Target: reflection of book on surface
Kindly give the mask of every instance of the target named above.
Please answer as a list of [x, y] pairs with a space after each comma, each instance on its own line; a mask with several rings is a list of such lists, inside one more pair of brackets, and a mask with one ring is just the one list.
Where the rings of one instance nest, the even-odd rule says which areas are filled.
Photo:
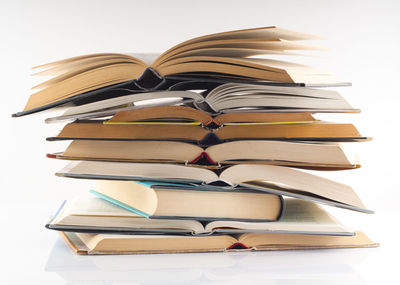
[[282, 166], [241, 164], [228, 167], [218, 173], [212, 170], [196, 167], [171, 164], [141, 163], [115, 162], [89, 161], [72, 162], [56, 174], [60, 176], [74, 178], [120, 180], [136, 180], [191, 184], [191, 187], [199, 187], [206, 190], [214, 190], [231, 188], [238, 189], [244, 188], [308, 200], [353, 210], [369, 213], [373, 212], [366, 208], [356, 193], [350, 186], [302, 171]]
[[339, 143], [334, 144], [274, 141], [250, 141], [246, 140], [222, 143], [204, 148], [190, 143], [167, 141], [110, 141], [74, 140], [63, 153], [48, 154], [47, 157], [75, 160], [88, 160], [134, 162], [175, 163], [201, 165], [215, 167], [236, 164], [266, 164], [326, 170], [349, 169], [360, 167], [354, 162], [349, 160]]
[[286, 233], [319, 234], [342, 235], [352, 235], [353, 232], [341, 224], [320, 207], [314, 203], [295, 199], [285, 199], [285, 205], [283, 213], [279, 221], [266, 223], [260, 222], [214, 221], [206, 223], [193, 220], [149, 219], [126, 210], [119, 206], [108, 202], [93, 195], [87, 194], [76, 198], [70, 201], [64, 206], [57, 216], [52, 219], [46, 227], [56, 230], [65, 231], [95, 233], [148, 233], [171, 234], [205, 235], [219, 233], [267, 232]]
[[375, 247], [378, 245], [373, 242], [362, 232], [358, 232], [353, 236], [304, 235], [300, 234], [256, 233], [247, 233], [239, 235], [183, 236], [153, 235], [118, 235], [60, 232], [68, 244], [79, 254], [123, 254], [146, 253], [168, 253], [191, 252], [213, 252], [235, 250], [277, 250], [310, 249], [347, 248], [368, 247]]
[[[123, 283], [158, 284], [160, 279], [165, 283], [169, 282], [187, 284], [208, 284], [212, 282], [232, 282], [243, 280], [244, 285], [249, 280], [271, 281], [277, 279], [306, 279], [310, 281], [325, 280], [330, 279], [344, 283], [349, 281], [358, 284], [359, 279], [354, 280], [357, 275], [354, 269], [354, 265], [362, 263], [370, 252], [369, 250], [347, 250], [299, 251], [295, 252], [287, 251], [263, 251], [234, 254], [221, 254], [217, 252], [204, 254], [188, 253], [183, 255], [177, 254], [154, 255], [150, 254], [138, 255], [97, 256], [97, 258], [88, 258], [84, 255], [76, 255], [71, 252], [60, 237], [54, 245], [48, 257], [45, 268], [45, 272], [53, 272], [71, 283], [95, 282], [97, 284], [118, 284]], [[158, 282], [154, 280], [154, 273], [158, 276]], [[331, 270], [337, 267], [341, 270]], [[177, 281], [176, 276], [181, 277]]]

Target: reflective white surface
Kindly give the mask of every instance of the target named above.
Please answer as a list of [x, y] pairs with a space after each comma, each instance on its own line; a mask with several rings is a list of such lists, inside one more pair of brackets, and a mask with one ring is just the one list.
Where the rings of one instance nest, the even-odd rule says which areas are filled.
[[[0, 1], [0, 79], [2, 90], [0, 108], [1, 135], [0, 214], [0, 284], [175, 284], [250, 284], [254, 283], [291, 284], [396, 284], [400, 251], [398, 244], [400, 214], [399, 210], [400, 192], [399, 167], [400, 155], [399, 108], [400, 104], [399, 85], [400, 42], [399, 37], [399, 1], [339, 1], [302, 0], [262, 1], [253, 0], [151, 1], [100, 0], [74, 1]], [[302, 59], [306, 63], [330, 70], [344, 80], [353, 82], [353, 86], [339, 89], [353, 106], [362, 110], [362, 114], [327, 116], [329, 120], [350, 121], [356, 124], [362, 134], [375, 137], [371, 143], [353, 145], [361, 156], [362, 168], [357, 170], [325, 173], [326, 177], [352, 185], [368, 207], [377, 211], [376, 215], [364, 215], [341, 210], [333, 210], [340, 221], [363, 231], [382, 246], [375, 249], [363, 249], [272, 252], [248, 252], [122, 256], [77, 256], [65, 246], [56, 233], [45, 229], [44, 225], [63, 200], [90, 189], [93, 182], [59, 178], [52, 175], [66, 163], [47, 159], [45, 153], [61, 151], [67, 146], [66, 142], [45, 142], [44, 137], [56, 135], [62, 125], [44, 125], [44, 119], [58, 114], [48, 113], [11, 120], [10, 114], [22, 109], [36, 81], [30, 75], [32, 66], [76, 55], [99, 52], [162, 52], [175, 44], [193, 37], [218, 31], [278, 24], [282, 27], [326, 36], [329, 40], [319, 43], [333, 49], [324, 57], [313, 57]]]
[[[18, 205], [31, 215], [18, 217], [14, 223], [10, 223], [4, 215], [1, 222], [8, 225], [8, 229], [2, 229], [1, 244], [2, 243], [0, 284], [156, 284], [254, 284], [258, 283], [287, 284], [376, 284], [385, 281], [395, 280], [398, 266], [398, 256], [400, 248], [397, 244], [398, 228], [388, 228], [386, 220], [399, 221], [399, 214], [389, 216], [381, 213], [368, 218], [369, 236], [382, 245], [378, 248], [363, 249], [314, 250], [263, 252], [195, 253], [183, 254], [158, 254], [107, 256], [79, 256], [66, 246], [56, 232], [44, 229], [43, 225], [48, 213], [45, 204], [28, 205], [27, 203]], [[2, 210], [12, 211], [16, 206], [1, 201]]]

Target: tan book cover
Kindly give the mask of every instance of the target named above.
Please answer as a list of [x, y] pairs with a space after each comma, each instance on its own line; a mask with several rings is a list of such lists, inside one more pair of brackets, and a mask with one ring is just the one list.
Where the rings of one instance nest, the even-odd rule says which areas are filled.
[[125, 235], [93, 234], [62, 232], [60, 233], [66, 243], [78, 254], [85, 255], [108, 254], [133, 254], [166, 253], [203, 252], [220, 252], [240, 250], [243, 251], [250, 251], [295, 250], [318, 249], [352, 248], [375, 247], [380, 245], [372, 241], [362, 232], [358, 231], [354, 236], [324, 236], [293, 234], [287, 234], [249, 233], [236, 236], [225, 235], [203, 236], [202, 237], [188, 236], [152, 235]]

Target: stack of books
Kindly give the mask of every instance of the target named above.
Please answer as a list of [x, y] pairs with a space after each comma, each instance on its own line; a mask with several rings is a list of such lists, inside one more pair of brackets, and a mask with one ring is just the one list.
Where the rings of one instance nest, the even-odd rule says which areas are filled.
[[339, 93], [328, 88], [349, 85], [338, 80], [332, 75], [308, 66], [270, 58], [295, 56], [302, 51], [323, 49], [302, 42], [321, 38], [276, 27], [267, 27], [206, 35], [178, 44], [151, 61], [148, 54], [144, 60], [129, 55], [108, 53], [79, 56], [39, 66], [36, 75], [49, 75], [53, 78], [33, 87], [39, 91], [31, 95], [23, 112], [15, 113], [16, 117], [50, 109], [65, 111], [47, 119], [47, 123], [67, 122], [58, 135], [46, 139], [50, 141], [72, 140], [65, 151], [46, 155], [50, 158], [70, 161], [68, 165], [55, 174], [62, 177], [97, 180], [90, 191], [64, 203], [46, 227], [60, 232], [66, 242], [80, 254], [107, 254], [300, 249], [365, 247], [378, 246], [362, 232], [347, 228], [330, 215], [321, 204], [371, 214], [351, 187], [310, 173], [308, 170], [335, 171], [358, 168], [359, 164], [348, 157], [341, 146], [342, 142], [369, 141], [351, 124], [325, 122], [314, 118], [316, 113], [358, 113]]

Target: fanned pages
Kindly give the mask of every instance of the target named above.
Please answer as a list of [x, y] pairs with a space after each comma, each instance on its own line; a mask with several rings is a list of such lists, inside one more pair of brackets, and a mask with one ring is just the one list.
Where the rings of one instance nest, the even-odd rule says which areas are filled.
[[[102, 53], [79, 56], [35, 67], [41, 70], [36, 75], [50, 75], [54, 77], [34, 87], [37, 92], [31, 95], [22, 113], [15, 116], [27, 114], [70, 102], [80, 98], [87, 98], [86, 93], [115, 85], [120, 89], [120, 83], [131, 82], [134, 84], [121, 85], [125, 88], [129, 87], [137, 90], [156, 89], [165, 89], [169, 87], [168, 81], [180, 82], [179, 76], [190, 79], [201, 77], [210, 77], [234, 80], [238, 78], [254, 81], [311, 84], [334, 84], [341, 83], [333, 75], [310, 67], [282, 60], [262, 58], [254, 58], [254, 56], [277, 54], [283, 57], [293, 54], [292, 50], [317, 50], [321, 48], [296, 42], [298, 40], [308, 40], [319, 39], [319, 37], [275, 27], [266, 27], [253, 29], [232, 31], [195, 38], [177, 45], [162, 54], [150, 65], [146, 64], [143, 60], [126, 54], [108, 53]], [[107, 93], [105, 90], [88, 95], [94, 96]]]
[[[156, 115], [159, 113], [166, 115], [169, 106], [161, 107], [152, 107], [157, 106], [180, 104], [191, 105], [195, 107], [200, 111], [208, 113], [212, 115], [223, 113], [275, 112], [295, 113], [304, 112], [359, 112], [359, 110], [352, 108], [342, 96], [336, 91], [321, 89], [302, 87], [268, 86], [262, 85], [230, 83], [228, 84], [223, 84], [211, 90], [205, 97], [200, 93], [189, 91], [161, 91], [128, 95], [69, 108], [63, 115], [53, 118], [47, 119], [47, 122], [66, 120], [81, 119], [108, 116], [124, 111], [132, 115], [124, 115], [130, 118], [130, 121], [135, 121], [140, 119], [134, 119], [135, 114], [139, 114], [144, 107], [149, 107]], [[175, 106], [175, 111], [179, 113], [189, 115], [189, 111], [183, 106]], [[159, 100], [155, 104], [155, 99]], [[194, 109], [191, 113], [195, 114]], [[116, 119], [114, 122], [121, 121]]]

